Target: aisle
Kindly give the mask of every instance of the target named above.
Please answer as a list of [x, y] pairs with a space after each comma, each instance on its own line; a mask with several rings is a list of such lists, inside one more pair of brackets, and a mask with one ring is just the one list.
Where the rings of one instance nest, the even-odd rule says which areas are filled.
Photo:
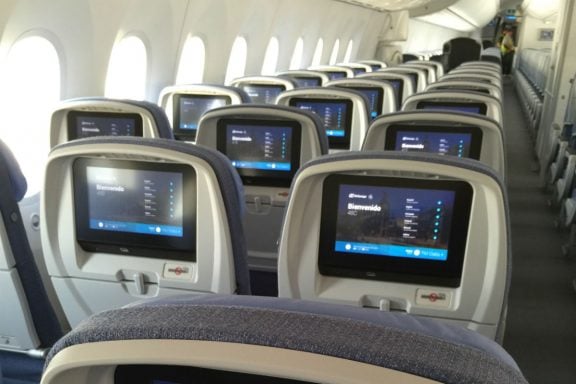
[[506, 78], [504, 94], [504, 125], [506, 133], [508, 177], [507, 182], [509, 194], [512, 230], [513, 268], [507, 324], [504, 346], [515, 359], [531, 384], [558, 383], [576, 383], [576, 296], [571, 281], [576, 275], [576, 260], [563, 258], [560, 247], [567, 235], [556, 230], [552, 224], [557, 211], [547, 205], [547, 196], [539, 186], [538, 174], [534, 170], [536, 163], [532, 143], [511, 81]]

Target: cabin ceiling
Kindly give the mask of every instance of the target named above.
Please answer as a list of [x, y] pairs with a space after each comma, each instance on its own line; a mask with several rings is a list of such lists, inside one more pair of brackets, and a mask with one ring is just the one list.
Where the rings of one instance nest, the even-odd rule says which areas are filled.
[[408, 10], [418, 8], [422, 8], [434, 2], [434, 0], [341, 0], [341, 1], [380, 11], [393, 11]]

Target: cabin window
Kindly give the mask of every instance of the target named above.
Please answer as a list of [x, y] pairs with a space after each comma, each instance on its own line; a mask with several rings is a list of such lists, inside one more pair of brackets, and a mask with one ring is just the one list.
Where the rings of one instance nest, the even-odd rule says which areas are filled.
[[44, 164], [49, 151], [49, 129], [52, 110], [61, 97], [61, 72], [59, 56], [57, 50], [51, 42], [45, 38], [38, 36], [31, 36], [18, 40], [10, 49], [4, 63], [0, 83], [0, 102], [2, 109], [0, 116], [0, 137], [12, 150], [27, 180], [28, 185], [27, 196], [31, 196], [41, 190], [43, 180]]
[[226, 84], [230, 84], [234, 79], [244, 76], [245, 72], [247, 55], [247, 43], [244, 37], [239, 36], [235, 40], [232, 47], [228, 63], [225, 81]]
[[289, 68], [291, 70], [297, 70], [302, 68], [302, 63], [304, 46], [304, 42], [302, 38], [298, 38], [294, 50], [291, 60]]
[[323, 51], [323, 47], [324, 43], [322, 38], [319, 38], [314, 54], [312, 62], [312, 66], [317, 66], [321, 64], [321, 62]]
[[276, 37], [272, 37], [268, 45], [265, 56], [261, 72], [262, 75], [273, 75], [276, 73], [279, 53], [279, 42]]
[[334, 44], [330, 58], [329, 64], [332, 65], [336, 64], [339, 52], [340, 42], [340, 41], [341, 40], [337, 39]]
[[202, 39], [196, 35], [187, 39], [182, 50], [177, 73], [176, 80], [177, 84], [203, 83], [205, 64], [205, 45]]
[[147, 61], [147, 50], [143, 40], [136, 36], [128, 36], [119, 41], [114, 47], [111, 54], [109, 62], [105, 88], [105, 96], [112, 98], [123, 98], [141, 100], [145, 99], [146, 83]]
[[351, 60], [352, 52], [354, 43], [353, 40], [350, 40], [348, 44], [343, 62], [346, 63], [350, 62]]

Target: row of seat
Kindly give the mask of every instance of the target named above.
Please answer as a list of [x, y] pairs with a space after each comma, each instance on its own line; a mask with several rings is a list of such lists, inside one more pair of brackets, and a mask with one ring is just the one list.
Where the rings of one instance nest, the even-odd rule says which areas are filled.
[[[228, 147], [241, 146], [240, 155], [255, 149], [251, 142], [259, 137], [274, 151], [293, 153], [289, 135], [317, 139], [301, 141], [299, 161], [289, 165], [299, 169], [289, 195], [285, 185], [268, 203], [256, 198], [264, 186], [253, 184], [259, 173], [244, 172], [213, 150], [172, 141], [119, 138], [92, 138], [64, 144], [54, 149], [47, 164], [46, 183], [42, 199], [42, 238], [48, 270], [69, 322], [74, 324], [98, 310], [123, 305], [137, 298], [172, 295], [185, 291], [231, 293], [248, 293], [245, 235], [241, 211], [245, 201], [257, 230], [267, 226], [257, 219], [266, 205], [281, 218], [287, 204], [279, 251], [279, 294], [283, 296], [397, 310], [465, 325], [492, 338], [501, 339], [509, 278], [505, 191], [497, 173], [474, 162], [420, 154], [381, 154], [388, 131], [403, 132], [402, 124], [419, 118], [425, 125], [445, 119], [440, 111], [425, 111], [387, 115], [374, 120], [364, 144], [380, 151], [315, 157], [326, 153], [325, 125], [315, 115], [293, 109], [252, 105], [217, 108], [202, 116], [196, 142], [227, 153]], [[67, 108], [59, 108], [52, 119], [54, 141], [98, 130], [103, 118], [111, 129], [140, 130], [143, 136], [171, 138], [171, 131], [161, 128], [154, 134], [153, 126], [169, 127], [169, 122], [156, 108], [144, 103], [129, 103], [133, 112], [144, 107], [148, 112], [134, 116], [118, 116], [120, 101], [102, 100], [106, 113], [96, 117], [87, 100], [76, 100]], [[482, 152], [504, 137], [498, 124], [492, 120], [468, 114], [455, 114], [460, 125], [480, 125], [483, 135]], [[419, 213], [433, 209], [425, 195], [440, 190], [438, 220]], [[365, 233], [349, 232], [354, 219]], [[377, 221], [383, 209], [387, 212], [388, 221]], [[139, 193], [145, 197], [143, 205], [134, 204]], [[249, 132], [254, 126], [264, 128], [255, 136]], [[465, 236], [466, 217], [474, 218]], [[481, 288], [483, 280], [497, 282]], [[419, 225], [430, 227], [417, 235]], [[402, 243], [387, 243], [391, 237]], [[276, 177], [284, 171], [276, 167]]]
[[540, 50], [534, 49], [524, 49], [518, 53], [516, 61], [516, 69], [514, 75], [514, 81], [516, 90], [533, 136], [535, 136], [539, 125], [543, 107], [543, 103], [546, 84], [546, 78], [548, 71], [550, 60], [550, 49], [544, 49]]

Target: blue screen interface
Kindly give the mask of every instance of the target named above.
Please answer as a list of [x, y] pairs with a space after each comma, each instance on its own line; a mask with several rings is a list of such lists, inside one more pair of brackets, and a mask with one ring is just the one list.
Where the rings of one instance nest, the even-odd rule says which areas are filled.
[[134, 118], [110, 117], [103, 117], [84, 115], [78, 115], [76, 118], [76, 137], [80, 138], [84, 138], [96, 136], [136, 136], [136, 122]]
[[176, 172], [166, 172], [89, 166], [87, 168], [89, 228], [95, 230], [99, 230], [178, 237], [183, 237], [183, 174]]
[[253, 103], [268, 104], [274, 104], [276, 99], [279, 94], [285, 91], [285, 87], [281, 85], [274, 85], [255, 84], [251, 85], [243, 85], [242, 88], [248, 94], [250, 98]]
[[470, 153], [472, 137], [471, 133], [459, 133], [418, 131], [398, 131], [396, 135], [395, 146], [395, 150], [407, 152], [425, 152], [455, 156], [462, 158], [466, 158], [470, 157]]
[[321, 85], [321, 81], [320, 78], [312, 77], [293, 77], [292, 79], [295, 81], [299, 88], [300, 87], [316, 87]]
[[351, 88], [360, 92], [365, 95], [369, 102], [368, 106], [369, 110], [370, 119], [373, 120], [377, 117], [382, 113], [382, 103], [381, 101], [383, 97], [383, 93], [382, 89], [378, 88]]
[[334, 250], [338, 252], [388, 257], [443, 261], [448, 260], [448, 247], [455, 197], [454, 191], [382, 186], [350, 185], [342, 183], [339, 190], [336, 235]]
[[292, 131], [292, 127], [265, 126], [233, 124], [226, 125], [226, 154], [231, 161], [233, 166], [237, 168], [271, 171], [291, 171]]
[[363, 74], [367, 72], [365, 68], [353, 68], [354, 75], [358, 75]]
[[200, 119], [205, 112], [229, 104], [229, 97], [225, 96], [217, 96], [211, 97], [199, 96], [201, 97], [193, 96], [181, 95], [179, 102], [179, 128], [183, 130], [197, 130]]
[[303, 110], [311, 111], [319, 116], [323, 122], [328, 137], [344, 137], [346, 134], [346, 129], [345, 125], [347, 120], [347, 116], [350, 112], [347, 107], [347, 103], [333, 102], [301, 101], [300, 100], [291, 105]]
[[327, 71], [326, 73], [329, 77], [330, 80], [334, 80], [338, 79], [347, 78], [347, 73], [344, 71]]
[[422, 109], [429, 110], [448, 110], [469, 113], [476, 114], [480, 114], [480, 106], [454, 105], [437, 103], [439, 104], [429, 104], [425, 105]]

